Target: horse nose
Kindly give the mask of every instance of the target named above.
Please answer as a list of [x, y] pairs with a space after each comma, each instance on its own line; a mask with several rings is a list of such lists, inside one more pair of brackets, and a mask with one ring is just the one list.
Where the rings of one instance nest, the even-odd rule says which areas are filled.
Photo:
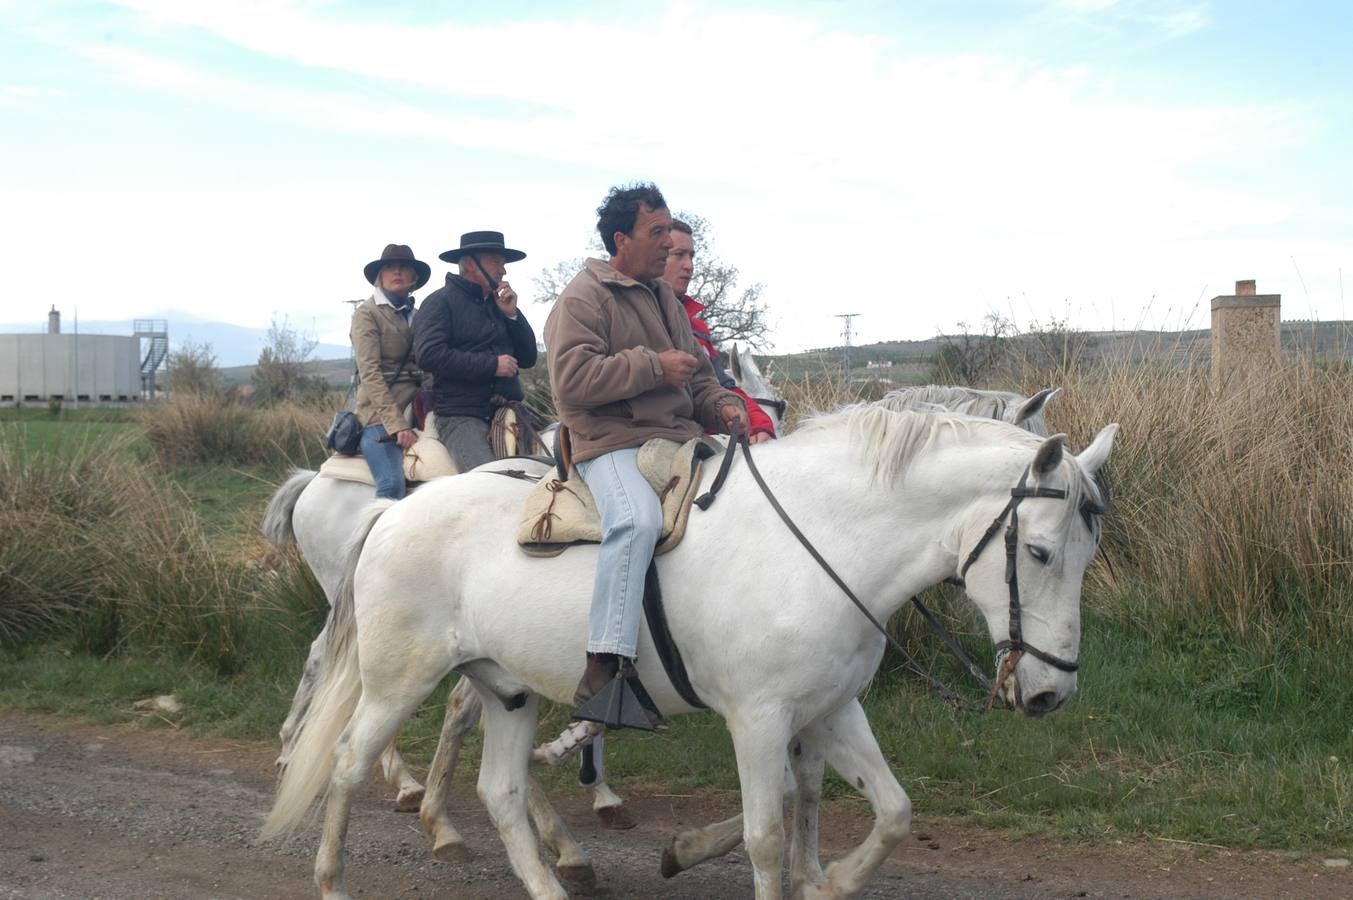
[[1053, 690], [1045, 690], [1029, 698], [1025, 698], [1022, 707], [1024, 713], [1032, 717], [1041, 717], [1053, 711], [1060, 705], [1061, 700]]

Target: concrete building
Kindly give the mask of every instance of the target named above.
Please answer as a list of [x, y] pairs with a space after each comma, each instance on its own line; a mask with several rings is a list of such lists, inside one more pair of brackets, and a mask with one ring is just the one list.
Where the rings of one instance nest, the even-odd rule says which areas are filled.
[[152, 377], [163, 361], [163, 355], [143, 350], [143, 335], [63, 334], [60, 330], [60, 313], [53, 308], [49, 314], [47, 333], [0, 335], [0, 405], [44, 405], [53, 400], [65, 403], [118, 404], [142, 401], [147, 367]]

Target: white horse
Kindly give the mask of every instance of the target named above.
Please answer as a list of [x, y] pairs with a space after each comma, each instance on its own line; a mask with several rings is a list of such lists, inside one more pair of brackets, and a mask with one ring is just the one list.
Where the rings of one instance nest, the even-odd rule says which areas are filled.
[[[528, 821], [528, 774], [539, 694], [566, 703], [577, 684], [597, 550], [582, 546], [551, 560], [527, 558], [510, 547], [527, 486], [500, 477], [472, 474], [431, 483], [400, 504], [377, 504], [365, 513], [354, 535], [350, 572], [331, 614], [322, 676], [265, 826], [268, 836], [295, 828], [328, 785], [328, 808], [314, 876], [324, 898], [344, 897], [343, 848], [352, 793], [400, 725], [450, 670], [462, 670], [490, 697], [478, 789], [506, 845], [513, 867], [532, 897], [563, 897], [563, 888], [540, 859]], [[1002, 423], [892, 411], [874, 406], [835, 413], [754, 452], [764, 476], [804, 531], [876, 619], [883, 622], [913, 593], [959, 572], [995, 639], [1020, 641], [1004, 662], [1006, 700], [1033, 716], [1057, 709], [1075, 690], [1081, 579], [1096, 547], [1090, 510], [1102, 501], [1090, 477], [1108, 458], [1116, 426], [1108, 426], [1079, 457], [1063, 453], [1063, 436], [1041, 440]], [[758, 898], [779, 898], [783, 841], [781, 790], [791, 742], [808, 768], [799, 786], [826, 761], [868, 797], [876, 813], [875, 827], [862, 845], [823, 871], [817, 863], [815, 809], [797, 809], [790, 868], [795, 891], [809, 897], [853, 897], [910, 828], [910, 801], [889, 770], [856, 700], [881, 661], [885, 640], [787, 533], [742, 465], [733, 468], [719, 501], [693, 521], [682, 544], [661, 559], [668, 620], [697, 694], [726, 720], [733, 737], [743, 797], [743, 827]], [[639, 669], [655, 700], [668, 716], [692, 711], [667, 682], [645, 631], [641, 636]], [[1007, 584], [1002, 542], [981, 539], [996, 518], [1013, 527], [1014, 583]], [[415, 525], [444, 536], [436, 545], [405, 538]], [[1023, 606], [1022, 621], [1010, 615], [1014, 585]], [[1016, 486], [1028, 499], [1012, 511]]]
[[1013, 392], [977, 389], [962, 386], [927, 385], [892, 390], [877, 402], [881, 405], [892, 410], [949, 411], [1008, 422], [1040, 436], [1047, 436], [1049, 432], [1043, 413], [1047, 403], [1060, 393], [1061, 388], [1047, 388], [1028, 398]]
[[[268, 502], [261, 529], [267, 539], [278, 546], [295, 541], [332, 607], [342, 572], [342, 552], [358, 514], [375, 500], [373, 487], [360, 483], [320, 477], [313, 471], [296, 469]], [[406, 813], [421, 809], [423, 822], [434, 842], [434, 855], [449, 862], [469, 855], [458, 832], [450, 824], [442, 807], [421, 806], [424, 788], [413, 776], [392, 742], [380, 759], [384, 777], [397, 792], [395, 808]], [[481, 719], [482, 702], [470, 681], [460, 680], [449, 695], [440, 744], [447, 749], [443, 763], [453, 772], [465, 737]], [[328, 632], [323, 629], [311, 646], [293, 701], [279, 734], [282, 747], [278, 761], [279, 768], [286, 767], [297, 725], [311, 700]], [[750, 396], [760, 400], [779, 434], [784, 405], [750, 354], [740, 354], [736, 344], [730, 354], [731, 375]], [[594, 811], [605, 826], [622, 830], [636, 824], [624, 809], [623, 800], [599, 777], [592, 785]], [[538, 476], [548, 467], [521, 458], [487, 464], [486, 470], [522, 469]], [[556, 423], [540, 433], [545, 446], [552, 446]], [[450, 779], [448, 771], [439, 780]]]

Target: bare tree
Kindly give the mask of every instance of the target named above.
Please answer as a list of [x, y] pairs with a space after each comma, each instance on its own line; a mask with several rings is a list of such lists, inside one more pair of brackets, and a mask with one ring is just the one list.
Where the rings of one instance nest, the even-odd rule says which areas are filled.
[[221, 373], [217, 365], [217, 359], [210, 343], [198, 343], [187, 341], [167, 356], [167, 388], [172, 395], [191, 394], [206, 395], [221, 392], [223, 385]]
[[322, 377], [305, 374], [305, 364], [310, 361], [318, 341], [305, 336], [290, 326], [285, 318], [279, 323], [274, 317], [269, 329], [266, 344], [261, 352], [251, 379], [254, 387], [253, 399], [259, 404], [268, 405], [291, 399], [306, 399], [322, 396], [327, 392], [327, 384]]
[[942, 336], [940, 346], [933, 360], [932, 380], [937, 383], [975, 385], [990, 377], [1001, 361], [1010, 337], [1014, 332], [1013, 323], [996, 313], [989, 313], [983, 319], [981, 331], [974, 334], [966, 322], [958, 322], [959, 334]]
[[765, 285], [758, 281], [738, 291], [740, 272], [738, 268], [720, 259], [713, 249], [712, 227], [704, 217], [683, 211], [675, 216], [691, 226], [695, 253], [695, 271], [687, 292], [705, 307], [702, 317], [710, 327], [713, 343], [717, 346], [739, 341], [760, 349], [767, 345], [770, 325], [762, 295]]

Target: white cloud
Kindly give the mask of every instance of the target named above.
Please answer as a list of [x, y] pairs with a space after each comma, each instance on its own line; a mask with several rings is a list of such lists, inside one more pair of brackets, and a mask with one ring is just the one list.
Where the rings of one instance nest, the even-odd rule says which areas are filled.
[[[278, 156], [279, 171], [295, 173], [296, 183], [261, 187], [223, 179], [63, 198], [88, 210], [70, 238], [97, 245], [94, 270], [110, 272], [110, 302], [135, 303], [138, 271], [106, 235], [135, 234], [173, 248], [164, 265], [172, 283], [194, 283], [193, 298], [233, 321], [256, 324], [274, 309], [311, 314], [325, 340], [343, 340], [343, 301], [364, 286], [353, 275], [385, 239], [407, 241], [429, 262], [464, 229], [499, 226], [532, 254], [511, 277], [529, 296], [529, 273], [582, 250], [593, 208], [608, 184], [638, 175], [658, 179], [674, 206], [703, 213], [718, 226], [719, 252], [768, 288], [782, 348], [832, 343], [840, 311], [860, 311], [860, 341], [930, 333], [997, 307], [1025, 318], [1059, 314], [1069, 299], [1089, 324], [1130, 324], [1152, 295], [1169, 298], [1149, 313], [1179, 317], [1195, 304], [1200, 285], [1249, 275], [1279, 282], [1293, 252], [1316, 268], [1338, 258], [1331, 248], [1216, 239], [1218, 224], [1272, 228], [1309, 211], [1256, 177], [1222, 177], [1221, 172], [1257, 173], [1314, 134], [1308, 120], [1288, 107], [1199, 101], [1151, 102], [1104, 69], [987, 54], [905, 55], [887, 38], [820, 25], [804, 16], [680, 4], [641, 25], [524, 21], [477, 27], [343, 19], [321, 3], [123, 1], [153, 26], [152, 40], [111, 46], [48, 33], [43, 39], [90, 61], [124, 84], [224, 110], [267, 141], [301, 124], [346, 137], [363, 134], [378, 117], [397, 119], [415, 143], [444, 149], [450, 161], [464, 149], [524, 158], [518, 180], [490, 184], [438, 170], [408, 172], [413, 203], [394, 210], [343, 185], [317, 186], [306, 178], [306, 161]], [[1205, 27], [1204, 6], [1083, 0], [1059, 5], [1064, 13], [1146, 23], [1153, 17], [1181, 16], [1179, 27]], [[187, 29], [202, 32], [268, 59], [268, 77], [226, 67], [219, 52], [190, 57], [179, 43]], [[259, 246], [288, 246], [303, 263], [257, 257]], [[667, 60], [689, 60], [678, 79]], [[302, 77], [277, 76], [291, 64]]]

